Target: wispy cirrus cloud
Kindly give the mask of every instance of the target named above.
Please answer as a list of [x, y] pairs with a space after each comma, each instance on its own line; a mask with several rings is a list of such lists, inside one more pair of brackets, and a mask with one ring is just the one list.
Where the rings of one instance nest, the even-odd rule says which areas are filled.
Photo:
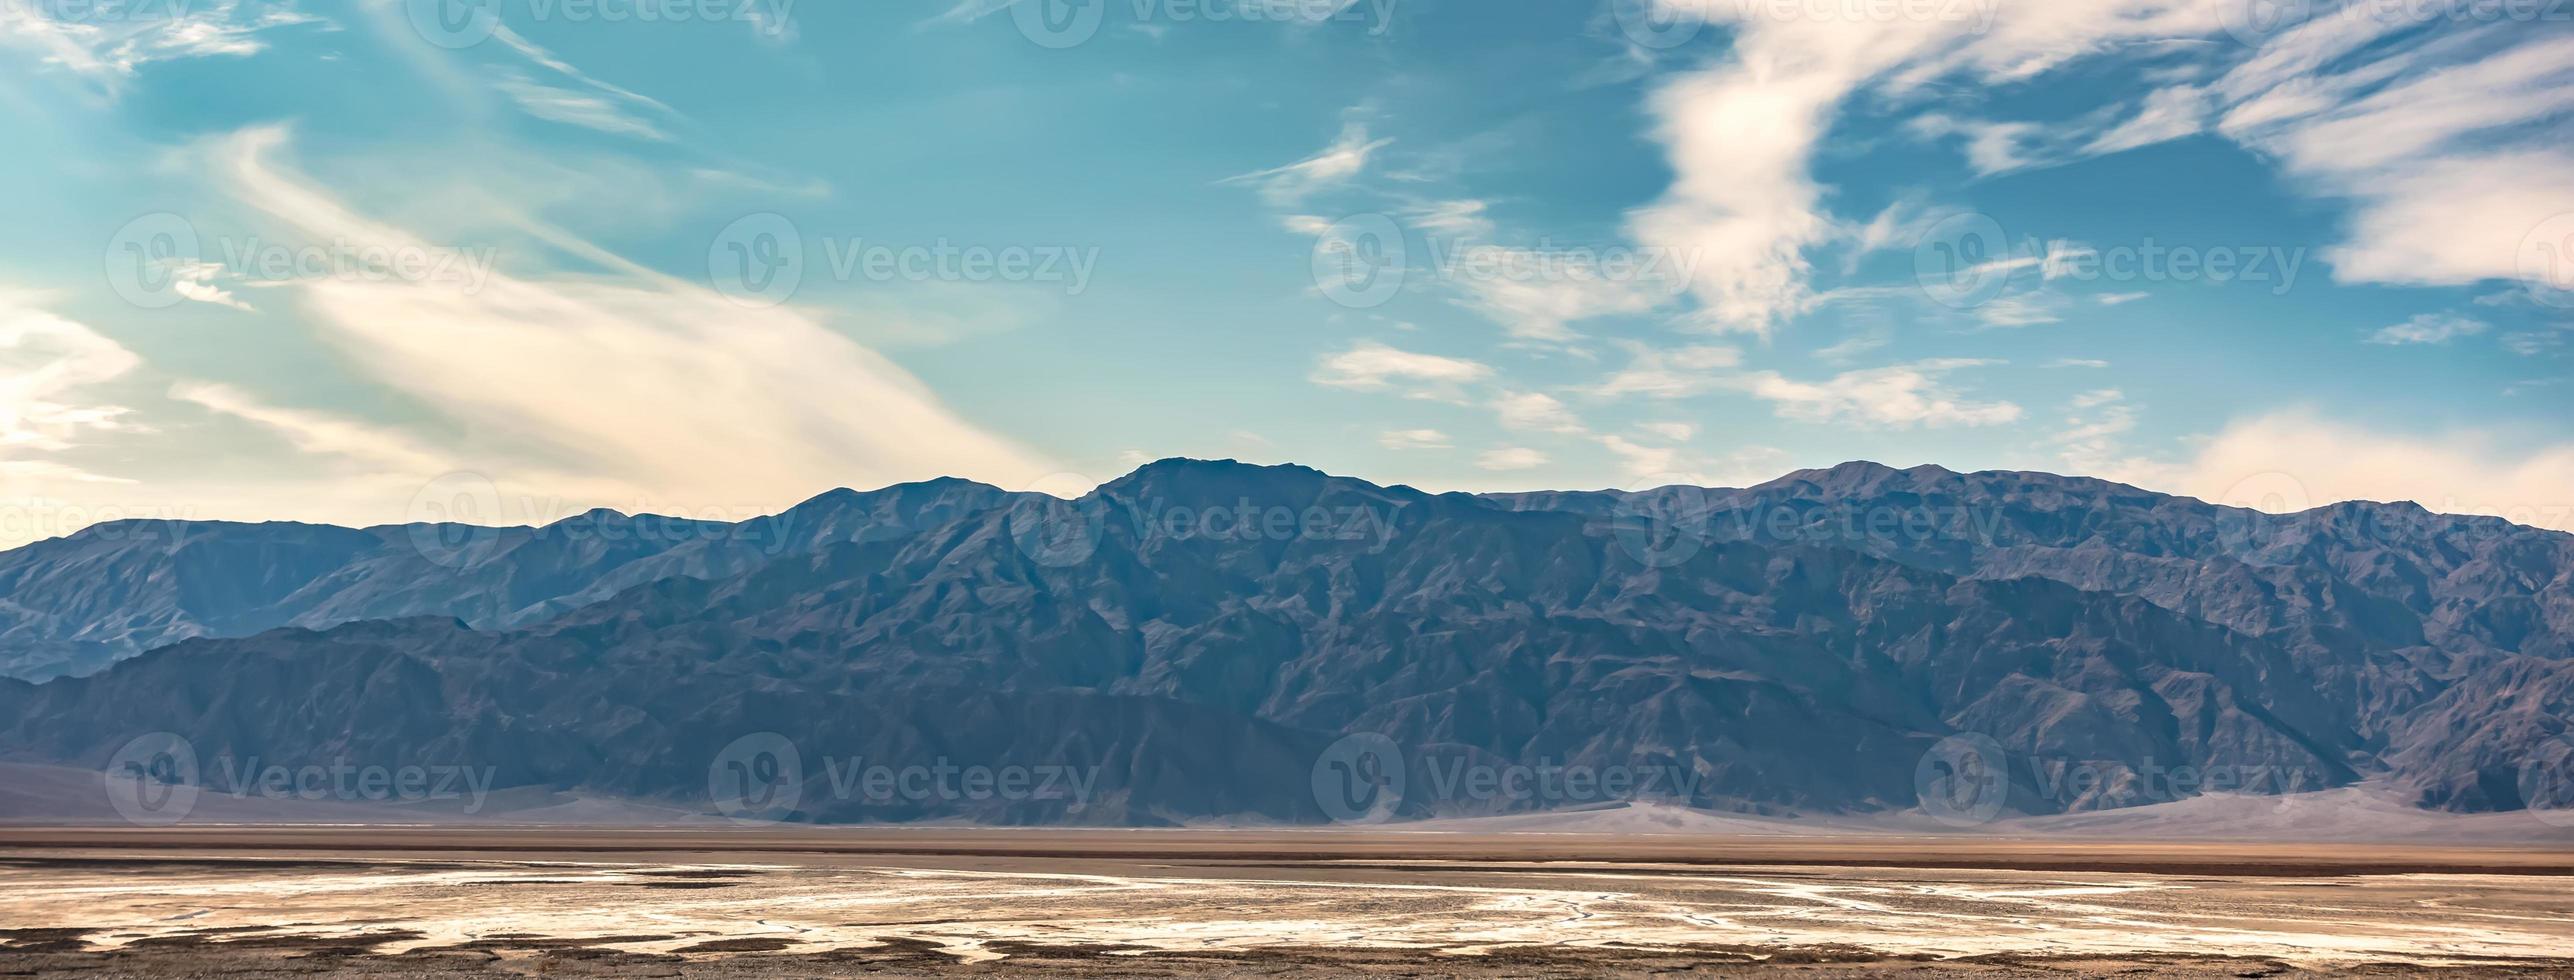
[[329, 21], [286, 4], [256, 4], [246, 9], [238, 0], [223, 0], [202, 4], [153, 2], [149, 0], [100, 0], [88, 3], [0, 2], [0, 42], [34, 49], [44, 62], [100, 83], [112, 93], [146, 64], [210, 57], [244, 57], [267, 49], [266, 32], [299, 25], [328, 25]]
[[1475, 464], [1481, 469], [1494, 472], [1507, 472], [1531, 469], [1545, 465], [1550, 460], [1542, 451], [1526, 447], [1501, 447], [1478, 454]]
[[1588, 429], [1561, 400], [1541, 392], [1505, 391], [1489, 403], [1503, 429], [1517, 431], [1580, 434]]
[[2016, 422], [2024, 415], [2021, 406], [2005, 400], [1975, 400], [1953, 387], [1947, 379], [1957, 371], [1996, 363], [1980, 359], [1945, 358], [1841, 373], [1819, 380], [1797, 380], [1775, 371], [1748, 372], [1729, 379], [1729, 386], [1771, 404], [1780, 417], [1796, 421], [1894, 429], [1991, 426]]
[[1393, 450], [1431, 450], [1452, 448], [1453, 443], [1446, 434], [1436, 429], [1417, 428], [1415, 429], [1389, 430], [1379, 433], [1378, 443], [1381, 447]]
[[1400, 390], [1410, 397], [1449, 401], [1463, 400], [1465, 386], [1491, 379], [1495, 372], [1488, 365], [1467, 359], [1406, 351], [1373, 341], [1359, 341], [1345, 351], [1325, 356], [1309, 378], [1315, 383], [1329, 387], [1373, 391]]
[[2412, 345], [2443, 344], [2458, 338], [2480, 334], [2490, 329], [2490, 325], [2480, 320], [2444, 313], [2418, 315], [2402, 323], [2387, 326], [2370, 333], [2368, 343], [2383, 345]]
[[1251, 186], [1269, 205], [1289, 207], [1303, 203], [1308, 197], [1346, 184], [1364, 171], [1372, 154], [1391, 143], [1391, 139], [1370, 139], [1367, 125], [1362, 119], [1352, 118], [1345, 121], [1339, 134], [1332, 143], [1308, 157], [1288, 164], [1223, 178], [1219, 183]]
[[124, 428], [129, 411], [125, 406], [105, 401], [96, 392], [97, 386], [118, 379], [141, 364], [140, 358], [122, 345], [81, 324], [42, 309], [35, 294], [0, 289], [0, 458], [28, 462], [27, 452], [57, 452], [74, 447], [86, 433]]
[[508, 27], [496, 27], [493, 38], [531, 63], [552, 73], [572, 88], [541, 82], [520, 71], [503, 70], [491, 84], [531, 117], [603, 132], [665, 142], [672, 138], [661, 121], [677, 118], [677, 112], [660, 101], [592, 76]]
[[[651, 488], [660, 498], [781, 507], [826, 486], [871, 485], [956, 474], [1014, 486], [1052, 468], [1042, 457], [962, 420], [908, 372], [787, 307], [745, 309], [706, 287], [641, 270], [583, 242], [565, 241], [617, 273], [577, 277], [498, 271], [481, 285], [330, 276], [287, 287], [325, 339], [369, 376], [462, 426], [478, 446], [520, 448], [471, 455], [504, 466], [545, 466], [596, 484]], [[352, 212], [316, 181], [283, 162], [290, 138], [282, 127], [242, 131], [214, 145], [210, 161], [236, 200], [308, 237], [425, 250], [410, 232]], [[208, 405], [245, 404], [208, 388], [187, 392]], [[327, 443], [325, 426], [281, 425]], [[264, 421], [308, 423], [271, 412]]]

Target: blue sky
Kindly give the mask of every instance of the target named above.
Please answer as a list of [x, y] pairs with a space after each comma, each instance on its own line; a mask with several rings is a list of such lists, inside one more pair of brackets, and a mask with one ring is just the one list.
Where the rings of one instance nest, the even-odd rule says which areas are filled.
[[4, 0], [0, 5], [0, 176], [12, 188], [0, 262], [0, 545], [50, 536], [108, 517], [542, 522], [595, 506], [730, 518], [771, 511], [823, 490], [951, 474], [1066, 494], [1171, 454], [1289, 462], [1436, 490], [1740, 484], [1850, 459], [2075, 472], [2272, 509], [2387, 498], [2574, 529], [2574, 24], [2574, 3], [2539, 0], [2057, 0], [1096, 0], [887, 4], [776, 0], [390, 0], [342, 2]]

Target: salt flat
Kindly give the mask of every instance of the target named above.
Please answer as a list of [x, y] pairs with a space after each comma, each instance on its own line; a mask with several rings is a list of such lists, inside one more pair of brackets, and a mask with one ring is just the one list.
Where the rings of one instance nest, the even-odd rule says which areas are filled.
[[2564, 853], [2446, 849], [1985, 843], [1952, 850], [1924, 840], [1663, 840], [1655, 853], [1630, 838], [1378, 833], [949, 831], [603, 832], [363, 828], [238, 829], [173, 832], [13, 831], [0, 856], [9, 967], [41, 975], [116, 968], [148, 975], [261, 965], [278, 956], [346, 971], [436, 973], [563, 959], [614, 971], [822, 970], [896, 957], [910, 973], [1060, 968], [1078, 950], [1083, 971], [1208, 973], [1207, 963], [1347, 971], [1371, 962], [1430, 964], [1449, 972], [1773, 967], [1970, 972], [2030, 968], [2181, 973], [2322, 970], [2518, 972], [2574, 968], [2574, 886]]

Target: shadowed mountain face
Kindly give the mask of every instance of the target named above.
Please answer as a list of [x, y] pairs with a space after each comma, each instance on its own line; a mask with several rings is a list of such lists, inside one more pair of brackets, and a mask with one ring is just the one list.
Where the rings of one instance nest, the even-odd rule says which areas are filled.
[[451, 524], [394, 525], [357, 530], [300, 524], [161, 521], [115, 522], [0, 554], [0, 675], [32, 680], [89, 673], [143, 651], [194, 637], [246, 636], [281, 627], [319, 627], [363, 620], [431, 616], [460, 619], [478, 628], [501, 628], [543, 620], [642, 583], [673, 577], [713, 578], [739, 574], [780, 556], [803, 554], [834, 543], [899, 536], [994, 506], [1010, 495], [992, 487], [943, 479], [867, 493], [834, 490], [780, 514], [735, 525], [594, 511], [541, 528], [490, 528]]
[[[2482, 810], [2574, 801], [2523, 770], [2561, 753], [2574, 685], [2574, 537], [2403, 506], [2347, 505], [2276, 518], [2081, 478], [1846, 465], [1739, 490], [1436, 496], [1285, 467], [1173, 460], [1154, 464], [1070, 502], [951, 481], [827, 495], [766, 520], [722, 526], [594, 514], [542, 529], [177, 525], [142, 534], [102, 529], [0, 555], [0, 650], [23, 676], [75, 671], [176, 640], [93, 676], [0, 686], [0, 755], [98, 766], [143, 732], [179, 732], [206, 758], [489, 766], [500, 786], [531, 785], [703, 804], [743, 736], [782, 738], [796, 749], [794, 812], [804, 819], [1124, 823], [1342, 817], [1319, 784], [1351, 734], [1381, 734], [1408, 763], [1399, 814], [1532, 809], [1630, 793], [1476, 790], [1455, 774], [1517, 765], [1643, 776], [1635, 793], [1711, 806], [1859, 810], [1915, 806], [1944, 738], [1989, 737], [2015, 809], [2038, 812], [2128, 806], [2219, 788], [2317, 788], [2383, 774], [2434, 807]], [[932, 763], [1078, 775], [1049, 793], [873, 792], [847, 777], [869, 765]]]

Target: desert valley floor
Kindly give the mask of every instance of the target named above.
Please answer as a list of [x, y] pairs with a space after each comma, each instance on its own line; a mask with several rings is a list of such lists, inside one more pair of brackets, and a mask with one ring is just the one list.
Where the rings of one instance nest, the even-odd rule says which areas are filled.
[[1404, 832], [339, 828], [19, 829], [0, 830], [0, 974], [40, 976], [465, 975], [739, 976], [767, 975], [1466, 976], [1717, 974], [1779, 970], [1810, 976], [2273, 976], [2324, 973], [2566, 976], [2574, 968], [2574, 851], [2485, 846], [2090, 843], [1982, 838], [1717, 838]]

